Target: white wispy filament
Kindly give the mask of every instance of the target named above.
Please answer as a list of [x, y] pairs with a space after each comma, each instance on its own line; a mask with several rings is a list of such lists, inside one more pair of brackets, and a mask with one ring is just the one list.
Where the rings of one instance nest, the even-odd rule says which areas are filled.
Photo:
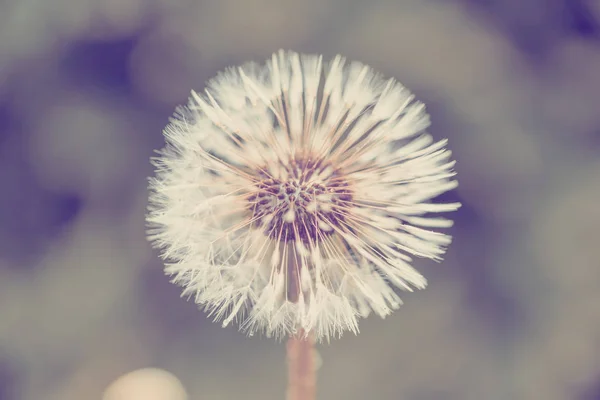
[[278, 337], [309, 331], [319, 340], [341, 335], [346, 329], [358, 333], [358, 319], [374, 312], [383, 318], [402, 304], [395, 289], [425, 288], [426, 280], [410, 264], [412, 255], [440, 261], [451, 236], [430, 229], [451, 227], [452, 221], [428, 214], [455, 211], [460, 203], [440, 204], [430, 200], [457, 186], [451, 153], [445, 149], [446, 140], [436, 142], [425, 130], [430, 122], [423, 105], [415, 100], [409, 91], [393, 79], [385, 80], [367, 66], [338, 56], [324, 65], [322, 57], [279, 51], [263, 66], [251, 63], [226, 70], [210, 81], [204, 93], [193, 92], [188, 106], [179, 108], [164, 132], [167, 144], [153, 161], [157, 175], [150, 182], [149, 239], [162, 251], [167, 275], [224, 325], [236, 320], [247, 333], [261, 332]]

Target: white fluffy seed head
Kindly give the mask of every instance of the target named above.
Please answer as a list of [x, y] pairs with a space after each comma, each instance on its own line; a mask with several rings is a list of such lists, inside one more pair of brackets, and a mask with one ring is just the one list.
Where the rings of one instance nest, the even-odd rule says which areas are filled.
[[426, 280], [410, 266], [411, 255], [440, 260], [451, 237], [429, 229], [450, 227], [451, 221], [428, 214], [457, 210], [459, 203], [441, 204], [430, 202], [434, 197], [456, 187], [452, 162], [444, 141], [436, 143], [424, 131], [430, 122], [422, 104], [414, 100], [409, 91], [392, 79], [386, 80], [361, 63], [349, 62], [340, 56], [325, 64], [322, 57], [279, 51], [263, 66], [252, 63], [220, 73], [202, 94], [193, 92], [188, 107], [179, 108], [164, 132], [167, 145], [153, 161], [157, 175], [150, 182], [149, 238], [167, 260], [166, 273], [224, 326], [235, 320], [246, 333], [262, 332], [280, 338], [302, 332], [311, 332], [319, 341], [348, 331], [358, 332], [358, 319], [372, 312], [384, 317], [402, 304], [395, 289], [425, 288]]

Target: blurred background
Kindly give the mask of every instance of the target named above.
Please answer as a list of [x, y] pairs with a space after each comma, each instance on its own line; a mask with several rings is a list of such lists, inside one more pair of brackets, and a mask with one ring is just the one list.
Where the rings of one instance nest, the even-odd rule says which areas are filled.
[[360, 336], [349, 335], [318, 348], [323, 361], [319, 374], [319, 399], [380, 400], [587, 400], [600, 399], [600, 0], [279, 0], [0, 0], [0, 400], [120, 400], [283, 399], [285, 388], [285, 345], [266, 338], [247, 338], [233, 327], [223, 329], [197, 310], [162, 273], [160, 260], [145, 239], [146, 178], [153, 172], [148, 159], [164, 143], [161, 132], [176, 104], [185, 103], [190, 89], [202, 90], [205, 81], [227, 66], [253, 60], [261, 62], [279, 48], [357, 59], [402, 82], [429, 106], [435, 138], [448, 137], [457, 162], [460, 188], [446, 198], [463, 202], [452, 231], [455, 238], [443, 264], [421, 261], [415, 265], [430, 280], [428, 290], [404, 295], [405, 306], [384, 321], [374, 317], [362, 321]]

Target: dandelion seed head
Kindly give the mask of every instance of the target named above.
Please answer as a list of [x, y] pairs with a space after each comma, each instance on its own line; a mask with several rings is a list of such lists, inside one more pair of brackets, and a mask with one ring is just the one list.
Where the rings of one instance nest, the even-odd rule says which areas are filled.
[[412, 255], [440, 261], [451, 237], [432, 228], [450, 228], [452, 221], [429, 214], [457, 210], [459, 203], [441, 204], [430, 200], [456, 186], [454, 166], [444, 140], [437, 142], [425, 131], [430, 121], [422, 106], [409, 91], [393, 79], [386, 80], [365, 65], [338, 57], [324, 64], [321, 57], [279, 51], [263, 66], [253, 63], [226, 70], [209, 82], [203, 94], [193, 92], [188, 106], [179, 108], [164, 132], [167, 144], [153, 161], [157, 175], [150, 180], [149, 238], [162, 252], [166, 273], [194, 300], [225, 326], [235, 321], [248, 333], [262, 332], [280, 338], [300, 332], [311, 332], [319, 340], [341, 335], [345, 331], [358, 332], [358, 319], [374, 312], [383, 318], [401, 305], [398, 290], [424, 289], [426, 281], [410, 264]]

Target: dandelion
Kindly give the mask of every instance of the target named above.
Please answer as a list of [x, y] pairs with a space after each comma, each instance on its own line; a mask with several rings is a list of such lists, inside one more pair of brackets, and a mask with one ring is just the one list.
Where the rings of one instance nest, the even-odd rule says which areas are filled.
[[453, 221], [429, 214], [458, 210], [460, 203], [439, 204], [431, 199], [458, 186], [446, 140], [436, 141], [425, 131], [430, 122], [424, 108], [404, 86], [392, 79], [386, 80], [367, 66], [338, 56], [324, 64], [322, 57], [279, 51], [264, 65], [250, 63], [224, 71], [211, 80], [203, 93], [193, 92], [187, 107], [179, 107], [164, 132], [167, 144], [153, 161], [157, 172], [150, 185], [149, 238], [162, 252], [166, 273], [215, 318], [227, 325], [235, 321], [248, 334], [260, 332], [277, 337], [311, 334], [316, 340], [328, 340], [347, 331], [358, 332], [358, 320], [373, 312], [383, 318], [401, 305], [398, 289], [409, 291], [426, 287], [426, 279], [410, 265], [413, 255], [440, 261], [452, 238], [431, 228], [449, 228]]

